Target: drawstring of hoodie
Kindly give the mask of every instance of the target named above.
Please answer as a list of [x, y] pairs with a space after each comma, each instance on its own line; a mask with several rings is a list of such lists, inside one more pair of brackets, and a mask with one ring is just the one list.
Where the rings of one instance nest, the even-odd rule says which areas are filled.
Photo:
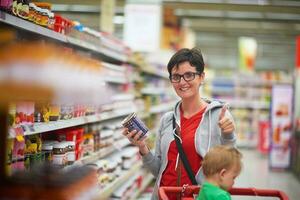
[[[175, 169], [174, 170], [176, 171], [179, 161], [179, 153], [178, 151], [176, 160]], [[181, 138], [177, 135], [175, 131], [177, 129], [175, 128], [173, 129], [173, 133], [178, 139], [179, 137], [179, 139], [182, 145], [182, 141]]]
[[[209, 116], [209, 120], [208, 135], [208, 144], [206, 153], [207, 152], [208, 152], [211, 146], [211, 141], [212, 137], [211, 128], [212, 124], [211, 126], [212, 121], [211, 123], [212, 119], [211, 121], [211, 110], [208, 111]], [[175, 170], [176, 170], [178, 165], [179, 159], [179, 153], [177, 153], [176, 163], [175, 166]], [[174, 127], [173, 133], [178, 139], [179, 137], [180, 142], [182, 143], [182, 142], [181, 138], [177, 135], [175, 131], [177, 129], [175, 128]]]
[[[209, 116], [209, 120], [208, 135], [208, 141], [207, 152], [209, 151], [211, 144], [212, 135], [211, 130], [211, 110], [208, 111]], [[176, 170], [178, 165], [179, 159], [179, 153], [177, 153], [176, 163], [175, 165], [175, 169], [173, 170]], [[177, 129], [175, 128], [173, 129], [173, 133], [178, 139], [179, 137], [180, 142], [182, 143], [182, 142], [181, 138], [177, 135], [175, 131]]]
[[211, 129], [211, 110], [209, 110], [209, 130], [207, 131], [209, 131], [208, 135], [209, 139], [208, 137], [208, 142], [207, 153], [209, 151], [211, 144], [211, 136], [212, 138]]

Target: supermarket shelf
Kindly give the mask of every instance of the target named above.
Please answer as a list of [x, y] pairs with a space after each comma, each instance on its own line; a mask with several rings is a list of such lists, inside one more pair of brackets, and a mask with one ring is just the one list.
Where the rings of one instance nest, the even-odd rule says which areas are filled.
[[[111, 154], [117, 150], [116, 146], [112, 146], [107, 148], [101, 149], [99, 151], [92, 154], [88, 156], [84, 157], [80, 160], [80, 163], [85, 164], [91, 163], [97, 161], [99, 159], [104, 158]], [[126, 138], [120, 142], [120, 146], [117, 147], [121, 149], [124, 147], [130, 144], [127, 138]]]
[[13, 26], [17, 28], [32, 32], [33, 33], [62, 42], [86, 49], [100, 54], [111, 60], [111, 59], [115, 61], [122, 62], [126, 62], [128, 59], [126, 55], [121, 53], [116, 52], [112, 50], [98, 46], [95, 45], [75, 38], [69, 37], [38, 25], [17, 17], [9, 14], [2, 11], [0, 11], [0, 22]]
[[253, 109], [270, 109], [270, 104], [268, 102], [256, 101], [242, 100], [244, 101], [240, 100], [228, 100], [227, 102], [229, 103], [230, 107], [234, 108], [238, 108]]
[[172, 109], [173, 108], [177, 101], [172, 101], [170, 102], [161, 104], [156, 106], [152, 106], [149, 111], [150, 114], [154, 114], [168, 111]]
[[111, 76], [109, 77], [104, 77], [104, 81], [107, 82], [113, 83], [124, 84], [128, 82], [126, 79], [127, 78], [116, 78]]
[[94, 162], [109, 155], [110, 154], [112, 154], [115, 150], [115, 148], [113, 147], [107, 147], [109, 148], [100, 149], [99, 151], [92, 154], [88, 156], [82, 158], [80, 161], [82, 164], [86, 164]]
[[[133, 111], [129, 109], [122, 112], [116, 113], [116, 110], [113, 114], [103, 113], [95, 115], [79, 117], [67, 120], [61, 120], [53, 122], [45, 123], [36, 123], [35, 122], [33, 126], [27, 125], [22, 125], [23, 131], [25, 128], [24, 135], [31, 135], [39, 133], [57, 130], [81, 125], [90, 123], [99, 122], [111, 119], [122, 117], [131, 113]], [[14, 138], [16, 134], [14, 130], [16, 129], [11, 127], [10, 132], [10, 137], [8, 138]]]
[[88, 50], [91, 50], [98, 53], [103, 54], [101, 55], [107, 56], [119, 61], [125, 62], [127, 61], [127, 57], [124, 55], [107, 49], [99, 46], [94, 45], [78, 39], [70, 37], [67, 36], [66, 38], [67, 42], [73, 45], [78, 46], [84, 48]]
[[140, 112], [136, 114], [140, 117], [138, 118], [145, 119], [147, 118], [150, 117], [150, 113], [148, 112], [142, 111], [144, 112], [140, 111]]
[[218, 83], [220, 84], [221, 83], [225, 85], [230, 85], [234, 84], [234, 85], [251, 87], [256, 86], [271, 86], [274, 84], [292, 84], [292, 79], [278, 80], [265, 80], [259, 77], [255, 76], [245, 76], [247, 77], [240, 76], [237, 76], [233, 77], [224, 77], [212, 78], [208, 78], [204, 81], [209, 84]]
[[9, 25], [15, 26], [15, 27], [29, 31], [46, 37], [61, 41], [62, 42], [67, 42], [66, 38], [65, 36], [61, 34], [51, 30], [35, 24], [26, 20], [22, 19], [12, 15], [6, 13], [2, 11], [0, 11], [0, 22], [3, 22]]
[[257, 145], [255, 141], [256, 140], [252, 140], [242, 139], [244, 140], [238, 139], [237, 142], [237, 147], [242, 148], [246, 148], [253, 149], [257, 147]]
[[229, 94], [231, 95], [235, 93], [235, 92], [234, 88], [224, 87], [215, 87], [215, 86], [211, 89], [211, 93], [215, 95]]
[[65, 167], [64, 170], [68, 170], [71, 168], [78, 166], [95, 162], [100, 159], [104, 158], [115, 152], [117, 150], [119, 150], [130, 144], [129, 140], [126, 138], [125, 138], [120, 141], [117, 142], [119, 146], [113, 145], [110, 147], [100, 149], [98, 152], [95, 152], [88, 156], [86, 156], [77, 161], [73, 164]]
[[164, 88], [152, 87], [146, 87], [141, 89], [141, 93], [145, 95], [164, 95], [169, 94], [173, 91], [172, 90]]
[[144, 179], [142, 184], [140, 188], [131, 196], [130, 200], [134, 200], [138, 198], [141, 194], [144, 191], [154, 178], [153, 175], [148, 172], [146, 172], [146, 176], [144, 173], [143, 179]]
[[120, 177], [116, 179], [104, 188], [104, 189], [100, 191], [95, 199], [108, 199], [116, 189], [117, 189], [122, 185], [127, 182], [129, 178], [133, 176], [141, 167], [142, 165], [141, 161], [140, 161], [136, 163], [138, 164], [133, 165], [130, 170], [124, 172]]
[[160, 77], [166, 79], [170, 80], [169, 79], [169, 76], [167, 72], [157, 71], [150, 69], [150, 67], [142, 67], [142, 72], [144, 72], [144, 73]]

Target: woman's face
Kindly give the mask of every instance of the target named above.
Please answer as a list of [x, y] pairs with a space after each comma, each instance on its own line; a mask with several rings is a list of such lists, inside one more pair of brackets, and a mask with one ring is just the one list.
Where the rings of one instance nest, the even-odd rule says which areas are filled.
[[186, 77], [180, 77], [179, 82], [175, 82], [171, 80], [173, 86], [178, 96], [182, 99], [198, 98], [199, 96], [199, 88], [201, 84], [201, 83], [204, 79], [204, 73], [200, 74], [197, 72], [195, 67], [191, 66], [189, 62], [186, 61], [178, 65], [178, 68], [174, 67], [171, 72], [171, 76], [177, 76], [178, 79], [178, 75], [183, 75]]

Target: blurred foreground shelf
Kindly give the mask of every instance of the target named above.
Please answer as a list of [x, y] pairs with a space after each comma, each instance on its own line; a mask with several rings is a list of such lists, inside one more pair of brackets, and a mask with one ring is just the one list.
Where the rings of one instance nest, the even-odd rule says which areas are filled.
[[139, 171], [143, 163], [139, 162], [138, 163], [134, 165], [129, 169], [131, 170], [124, 171], [122, 175], [116, 179], [104, 188], [100, 190], [100, 191], [95, 199], [100, 200], [108, 199], [112, 194], [117, 189], [126, 182], [127, 182], [129, 178], [133, 176], [137, 171]]
[[130, 199], [130, 200], [134, 200], [138, 199], [138, 198], [149, 185], [153, 180], [154, 179], [153, 175], [148, 172], [144, 175], [142, 184], [140, 188], [134, 193]]

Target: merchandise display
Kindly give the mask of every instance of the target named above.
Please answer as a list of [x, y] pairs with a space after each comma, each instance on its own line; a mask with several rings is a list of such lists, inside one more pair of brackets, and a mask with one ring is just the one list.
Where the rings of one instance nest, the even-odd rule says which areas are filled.
[[[122, 120], [133, 111], [150, 125], [149, 146], [153, 146], [155, 136], [152, 132], [154, 127], [155, 120], [163, 112], [171, 108], [172, 100], [170, 93], [165, 93], [168, 79], [152, 72], [141, 72], [142, 67], [137, 64], [124, 63], [123, 59], [110, 52], [118, 50], [118, 54], [129, 56], [130, 52], [124, 44], [107, 34], [103, 34], [83, 27], [78, 23], [74, 26], [69, 26], [64, 18], [55, 13], [53, 30], [45, 30], [37, 25], [41, 25], [48, 29], [52, 28], [33, 20], [24, 23], [13, 16], [5, 13], [0, 13], [6, 17], [0, 21], [16, 28], [15, 32], [22, 35], [24, 30], [17, 28], [28, 26], [24, 29], [35, 34], [39, 34], [46, 39], [49, 37], [58, 42], [65, 41], [73, 45], [64, 47], [51, 42], [29, 41], [25, 40], [16, 44], [10, 42], [1, 49], [1, 72], [9, 75], [0, 80], [2, 85], [8, 82], [18, 85], [17, 94], [8, 95], [3, 101], [9, 101], [9, 131], [6, 148], [5, 172], [6, 176], [11, 177], [18, 173], [28, 173], [46, 163], [58, 170], [67, 172], [80, 166], [89, 165], [98, 173], [97, 190], [93, 192], [96, 196], [109, 197], [131, 177], [137, 170], [141, 169], [141, 162], [136, 149], [128, 147], [129, 142], [121, 133]], [[129, 190], [136, 193], [127, 195], [137, 197], [149, 184], [153, 178], [148, 172], [144, 172], [140, 176], [136, 176], [137, 189], [133, 187]], [[38, 87], [51, 91], [51, 96], [44, 97], [43, 93], [33, 92], [29, 99], [26, 94], [28, 91], [22, 89], [25, 84], [30, 88]], [[141, 89], [136, 89], [141, 77], [153, 79], [153, 84], [149, 84], [150, 94]], [[31, 11], [35, 14], [28, 19], [40, 17], [34, 9], [40, 10], [37, 6], [50, 9], [52, 5], [45, 3], [30, 4]], [[97, 44], [107, 49], [106, 53], [101, 52], [86, 44]], [[82, 47], [91, 51], [100, 57], [95, 57], [82, 54]], [[152, 100], [147, 104], [145, 96], [154, 95]], [[153, 92], [154, 87], [162, 87], [162, 91], [158, 93]], [[158, 106], [147, 116], [144, 111], [155, 108], [153, 105]], [[57, 31], [57, 27], [64, 27], [64, 31]], [[127, 75], [136, 73], [136, 78]], [[42, 31], [35, 32], [34, 26]], [[36, 25], [30, 25], [33, 21]], [[54, 31], [60, 33], [54, 35]], [[142, 181], [145, 176], [146, 180]], [[50, 22], [50, 18], [46, 19]]]
[[300, 96], [300, 76], [299, 71], [296, 72], [298, 72], [296, 77], [295, 84], [295, 96], [294, 117], [295, 115], [294, 124], [294, 132], [292, 136], [291, 149], [292, 147], [292, 165], [291, 167], [296, 176], [300, 181], [300, 106], [299, 102]]
[[[279, 73], [261, 72], [254, 75], [248, 74], [240, 74], [232, 78], [232, 71], [220, 72], [208, 71], [207, 74], [209, 74], [208, 80], [203, 89], [207, 97], [218, 98], [228, 103], [229, 108], [232, 110], [236, 123], [236, 131], [238, 136], [237, 145], [241, 147], [256, 148], [258, 143], [260, 128], [259, 124], [262, 122], [270, 119], [271, 97], [271, 90], [273, 85], [277, 83], [288, 84], [292, 84], [292, 75], [280, 72]], [[254, 78], [254, 76], [258, 76], [260, 78]]]

